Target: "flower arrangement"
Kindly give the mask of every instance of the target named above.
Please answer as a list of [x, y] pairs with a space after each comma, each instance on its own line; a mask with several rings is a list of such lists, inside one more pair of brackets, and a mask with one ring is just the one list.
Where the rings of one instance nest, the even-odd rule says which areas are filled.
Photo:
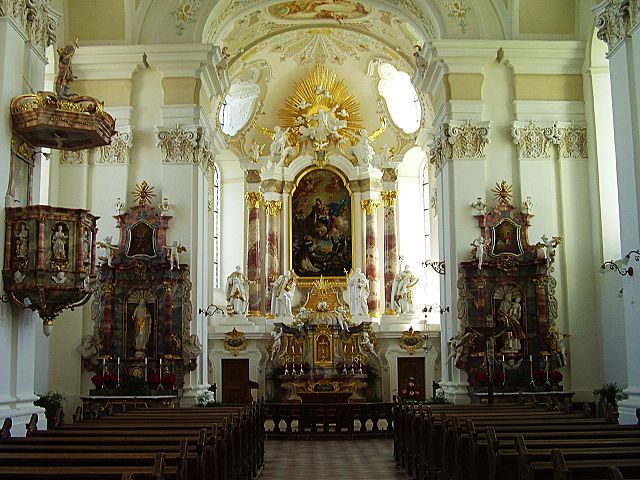
[[534, 369], [532, 373], [534, 384], [539, 386], [544, 384], [546, 381], [546, 372], [542, 369]]
[[175, 386], [176, 382], [177, 379], [175, 374], [171, 372], [166, 372], [162, 374], [161, 378], [161, 382], [164, 388], [172, 388]]
[[505, 374], [503, 370], [498, 370], [493, 372], [492, 377], [493, 383], [499, 385], [503, 385], [505, 381]]
[[415, 377], [409, 377], [407, 384], [400, 389], [399, 395], [401, 399], [408, 400], [412, 400], [414, 401], [418, 399], [420, 395], [420, 391], [416, 388]]
[[116, 387], [118, 383], [118, 379], [117, 375], [110, 373], [105, 373], [104, 375], [100, 374], [96, 374], [91, 378], [91, 382], [93, 383], [96, 388], [106, 387], [111, 389]]
[[486, 385], [489, 381], [489, 377], [487, 373], [483, 370], [479, 370], [474, 373], [474, 379], [477, 385], [482, 386]]
[[160, 382], [160, 375], [157, 373], [153, 373], [148, 375], [147, 380], [147, 384], [151, 389], [155, 389], [159, 386]]
[[561, 382], [563, 378], [563, 374], [558, 370], [554, 370], [550, 372], [549, 373], [549, 380], [552, 385], [557, 385]]
[[207, 390], [199, 394], [196, 398], [196, 405], [200, 407], [212, 407], [218, 405], [218, 401], [217, 403], [212, 392]]

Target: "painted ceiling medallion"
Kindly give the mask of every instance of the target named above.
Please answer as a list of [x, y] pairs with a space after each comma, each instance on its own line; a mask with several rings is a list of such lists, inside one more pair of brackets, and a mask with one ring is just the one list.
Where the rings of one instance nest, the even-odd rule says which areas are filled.
[[335, 73], [318, 64], [305, 78], [297, 83], [294, 88], [294, 93], [285, 100], [284, 105], [278, 112], [283, 128], [288, 129], [292, 138], [292, 144], [309, 144], [317, 151], [325, 151], [327, 147], [347, 144], [358, 136], [361, 127], [360, 107], [356, 96], [350, 94], [343, 80], [338, 80]]
[[467, 20], [467, 15], [472, 8], [465, 4], [465, 0], [443, 0], [444, 5], [447, 9], [449, 17], [456, 20], [462, 32], [465, 33], [468, 25]]
[[348, 0], [341, 0], [340, 2], [328, 1], [292, 0], [294, 1], [281, 2], [268, 8], [269, 13], [276, 18], [291, 21], [327, 20], [328, 19], [340, 22], [347, 20], [353, 20], [360, 19], [368, 15], [371, 11], [361, 3]]

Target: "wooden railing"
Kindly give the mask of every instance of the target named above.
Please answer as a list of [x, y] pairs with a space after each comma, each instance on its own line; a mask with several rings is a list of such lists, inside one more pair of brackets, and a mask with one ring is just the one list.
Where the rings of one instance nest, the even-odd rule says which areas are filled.
[[394, 427], [393, 410], [393, 403], [342, 403], [338, 404], [324, 403], [274, 403], [264, 404], [265, 426], [265, 432], [268, 437], [284, 435], [304, 435], [327, 434], [339, 435], [343, 434], [378, 436], [392, 436]]

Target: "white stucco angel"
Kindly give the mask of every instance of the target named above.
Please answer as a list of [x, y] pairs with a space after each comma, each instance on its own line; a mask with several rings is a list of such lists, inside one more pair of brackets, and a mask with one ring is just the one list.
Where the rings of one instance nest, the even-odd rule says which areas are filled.
[[273, 341], [272, 347], [270, 355], [270, 361], [272, 361], [280, 350], [281, 348], [282, 338], [284, 334], [284, 330], [281, 326], [277, 332], [275, 331], [271, 332], [271, 337]]
[[105, 255], [98, 258], [103, 262], [103, 265], [105, 261], [108, 266], [112, 266], [112, 260], [118, 250], [118, 246], [112, 243], [112, 236], [107, 236], [104, 238], [104, 242], [97, 242], [96, 245], [100, 248], [105, 249]]
[[461, 364], [463, 359], [464, 351], [466, 344], [470, 341], [474, 334], [473, 332], [466, 332], [463, 328], [457, 335], [448, 340], [449, 354], [447, 360], [448, 363], [452, 358], [455, 358], [454, 362], [454, 366], [461, 368]]
[[179, 270], [180, 268], [180, 263], [179, 254], [185, 252], [186, 248], [178, 241], [174, 240], [171, 245], [163, 247], [166, 251], [166, 257], [170, 264], [170, 270], [174, 270], [174, 267]]
[[296, 285], [295, 279], [290, 271], [286, 271], [284, 274], [280, 275], [272, 285], [271, 306], [271, 314], [275, 316], [292, 316], [292, 300], [295, 293]]
[[342, 330], [348, 331], [348, 326], [346, 323], [345, 316], [344, 318], [345, 313], [345, 309], [343, 306], [339, 306], [336, 311], [337, 313], [337, 321], [340, 326]]
[[368, 131], [365, 129], [361, 129], [357, 138], [357, 142], [348, 150], [357, 160], [359, 166], [368, 166], [373, 160], [375, 152], [371, 144]]
[[557, 237], [555, 236], [550, 239], [545, 233], [541, 238], [543, 245], [545, 249], [545, 257], [549, 266], [554, 261], [555, 257], [555, 250], [557, 246], [561, 243], [563, 237]]
[[227, 309], [230, 314], [237, 314], [244, 315], [247, 313], [249, 304], [249, 280], [244, 275], [241, 270], [241, 268], [238, 264], [234, 272], [231, 273], [227, 279], [226, 288]]
[[475, 253], [475, 257], [477, 258], [478, 262], [478, 269], [481, 270], [484, 256], [484, 250], [485, 242], [483, 237], [479, 236], [471, 242], [471, 246], [474, 247], [472, 254]]
[[58, 285], [63, 285], [67, 280], [67, 278], [64, 272], [60, 271], [55, 275], [51, 277], [53, 282]]
[[375, 351], [374, 345], [371, 340], [367, 331], [363, 331], [362, 336], [361, 344], [365, 352], [373, 354], [376, 358], [378, 356], [376, 352]]
[[270, 156], [273, 163], [281, 163], [286, 157], [295, 153], [295, 148], [291, 146], [288, 138], [289, 128], [283, 129], [279, 126], [275, 125], [272, 137], [272, 142], [269, 149]]

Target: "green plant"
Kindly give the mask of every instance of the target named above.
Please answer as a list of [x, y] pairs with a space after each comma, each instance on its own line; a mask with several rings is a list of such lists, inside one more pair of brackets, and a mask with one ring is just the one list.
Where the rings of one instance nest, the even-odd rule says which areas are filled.
[[38, 400], [34, 401], [34, 405], [39, 406], [45, 409], [45, 414], [47, 421], [47, 428], [50, 429], [54, 427], [56, 413], [61, 409], [61, 421], [64, 421], [64, 415], [63, 402], [67, 401], [62, 393], [54, 391], [50, 391], [43, 395], [37, 395], [39, 396]]
[[446, 398], [444, 392], [440, 391], [433, 397], [431, 397], [427, 403], [432, 404], [448, 404], [452, 403]]
[[593, 393], [596, 398], [601, 397], [605, 399], [607, 403], [613, 404], [617, 404], [617, 401], [621, 400], [624, 398], [622, 390], [617, 384], [616, 381], [612, 383], [605, 384], [600, 388], [594, 389]]

